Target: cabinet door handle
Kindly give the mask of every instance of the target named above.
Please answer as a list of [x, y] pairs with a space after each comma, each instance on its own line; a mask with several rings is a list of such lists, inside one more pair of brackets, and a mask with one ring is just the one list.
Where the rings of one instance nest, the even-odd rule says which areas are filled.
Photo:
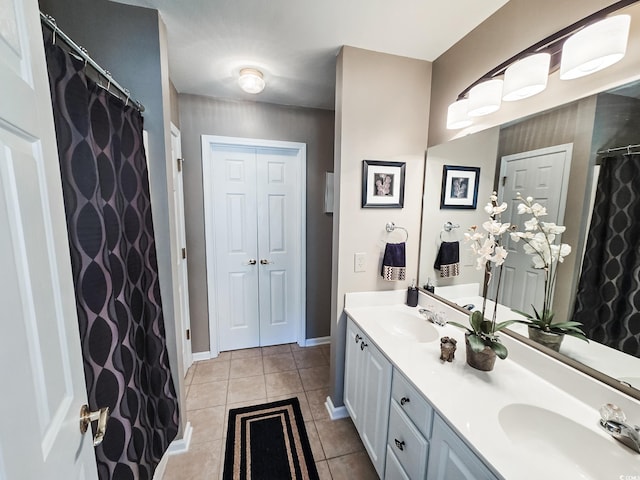
[[403, 441], [399, 441], [398, 439], [394, 439], [396, 447], [400, 450], [402, 451], [404, 450], [405, 442]]
[[402, 397], [400, 401], [401, 406], [404, 406], [405, 404], [410, 402], [410, 399], [407, 397]]
[[359, 343], [360, 340], [362, 340], [362, 337], [358, 334], [356, 334], [355, 338], [355, 342], [356, 344]]
[[361, 350], [365, 350], [363, 349], [368, 346], [368, 344], [364, 342], [364, 339], [360, 345]]

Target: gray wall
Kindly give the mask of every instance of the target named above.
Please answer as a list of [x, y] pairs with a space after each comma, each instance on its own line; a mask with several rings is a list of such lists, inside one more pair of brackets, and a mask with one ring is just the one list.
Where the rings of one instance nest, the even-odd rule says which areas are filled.
[[181, 402], [184, 397], [182, 361], [178, 362], [178, 346], [176, 342], [171, 255], [171, 239], [168, 189], [166, 163], [169, 115], [168, 106], [168, 78], [165, 33], [156, 10], [130, 6], [103, 0], [39, 0], [41, 12], [54, 16], [58, 26], [78, 44], [86, 48], [91, 56], [104, 68], [112, 73], [114, 78], [145, 106], [144, 127], [148, 133], [149, 147], [148, 157], [150, 186], [160, 283], [168, 351], [174, 380]]
[[323, 213], [325, 172], [333, 170], [334, 126], [334, 111], [288, 107], [269, 104], [224, 100], [192, 95], [180, 94], [179, 99], [179, 112], [181, 124], [182, 150], [185, 161], [184, 177], [186, 230], [188, 255], [190, 310], [192, 333], [192, 350], [196, 352], [209, 351], [209, 338], [203, 202], [201, 146], [201, 134], [302, 142], [307, 143], [307, 202], [306, 321], [306, 338], [330, 336], [331, 265], [332, 215]]

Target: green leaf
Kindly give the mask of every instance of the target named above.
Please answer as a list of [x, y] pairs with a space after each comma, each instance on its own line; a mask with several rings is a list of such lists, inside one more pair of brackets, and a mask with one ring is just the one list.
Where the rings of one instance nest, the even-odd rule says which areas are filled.
[[567, 328], [581, 326], [582, 324], [581, 322], [569, 321], [565, 322], [557, 322], [552, 324], [552, 327], [557, 328]]
[[469, 332], [469, 333], [473, 333], [473, 330], [472, 330], [466, 326], [463, 325], [459, 323], [453, 321], [449, 321], [448, 324], [461, 328]]
[[542, 319], [538, 312], [532, 304], [531, 306], [535, 314], [535, 318], [539, 320], [543, 320]]
[[500, 359], [504, 359], [507, 358], [508, 352], [507, 348], [501, 343], [498, 341], [494, 342], [492, 342], [490, 346], [492, 349]]
[[528, 313], [523, 312], [516, 309], [511, 309], [512, 311], [521, 315], [527, 318], [531, 319], [535, 318], [533, 316]]
[[483, 351], [485, 347], [486, 346], [484, 342], [479, 336], [475, 335], [472, 334], [467, 337], [470, 345], [473, 351], [478, 353]]
[[480, 325], [480, 332], [489, 335], [493, 333], [493, 324], [491, 321], [487, 320], [483, 320]]
[[494, 331], [496, 332], [500, 331], [512, 324], [515, 323], [520, 323], [524, 321], [513, 320], [509, 320], [496, 324]]
[[484, 320], [484, 318], [481, 311], [475, 311], [471, 314], [470, 319], [470, 323], [472, 328], [474, 332], [480, 332], [481, 330], [481, 325]]

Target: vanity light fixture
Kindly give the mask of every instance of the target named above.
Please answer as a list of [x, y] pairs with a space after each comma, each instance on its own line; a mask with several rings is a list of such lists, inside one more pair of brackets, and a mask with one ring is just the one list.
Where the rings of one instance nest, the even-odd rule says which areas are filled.
[[502, 99], [503, 79], [491, 79], [478, 84], [471, 88], [469, 92], [469, 98], [468, 115], [471, 117], [483, 116], [497, 111], [500, 107]]
[[524, 99], [542, 92], [547, 86], [551, 56], [549, 53], [537, 53], [523, 58], [510, 65], [506, 70], [504, 76], [503, 101], [514, 101]]
[[468, 117], [468, 107], [469, 99], [461, 99], [448, 106], [447, 125], [447, 129], [460, 129], [469, 126], [473, 123], [472, 119]]
[[[447, 113], [447, 129], [466, 128], [470, 123], [457, 121], [460, 107], [455, 105], [468, 98], [468, 117], [474, 117], [496, 112], [500, 107], [501, 100], [510, 101], [526, 98], [544, 90], [550, 73], [560, 70], [560, 79], [570, 79], [594, 73], [607, 67], [622, 59], [625, 54], [630, 24], [630, 15], [608, 16], [624, 8], [636, 3], [640, 0], [619, 0], [530, 46], [489, 71], [460, 93], [456, 101], [449, 106]], [[591, 40], [595, 32], [600, 40]], [[495, 97], [500, 89], [500, 99]]]
[[240, 70], [240, 75], [238, 80], [239, 84], [243, 91], [252, 94], [258, 94], [264, 90], [266, 84], [265, 83], [262, 72], [256, 69], [252, 68], [244, 68]]
[[591, 74], [608, 67], [622, 59], [626, 52], [630, 23], [630, 15], [618, 15], [610, 17], [588, 26], [572, 35], [565, 43], [562, 50], [560, 73], [560, 79], [567, 80], [578, 78]]

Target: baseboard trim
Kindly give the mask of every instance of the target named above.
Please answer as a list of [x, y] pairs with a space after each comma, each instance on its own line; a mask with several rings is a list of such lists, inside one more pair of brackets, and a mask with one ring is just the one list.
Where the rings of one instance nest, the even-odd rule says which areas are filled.
[[206, 351], [204, 352], [197, 352], [192, 354], [193, 360], [194, 362], [208, 360], [212, 358], [211, 355], [210, 351]]
[[167, 453], [170, 455], [174, 455], [184, 453], [188, 451], [190, 444], [192, 436], [193, 430], [191, 423], [187, 422], [185, 426], [183, 437], [179, 439], [174, 440], [169, 446]]
[[184, 435], [181, 439], [177, 439], [172, 442], [171, 443], [158, 464], [154, 472], [153, 480], [162, 480], [165, 473], [168, 461], [168, 457], [174, 455], [187, 452], [189, 447], [193, 431], [190, 421], [186, 423]]
[[345, 406], [337, 407], [334, 406], [331, 397], [327, 396], [325, 403], [325, 406], [330, 416], [331, 420], [336, 420], [349, 417], [349, 414]]
[[324, 337], [320, 337], [308, 339], [305, 340], [305, 345], [306, 347], [315, 346], [319, 345], [330, 344], [331, 340], [331, 336], [326, 336]]

